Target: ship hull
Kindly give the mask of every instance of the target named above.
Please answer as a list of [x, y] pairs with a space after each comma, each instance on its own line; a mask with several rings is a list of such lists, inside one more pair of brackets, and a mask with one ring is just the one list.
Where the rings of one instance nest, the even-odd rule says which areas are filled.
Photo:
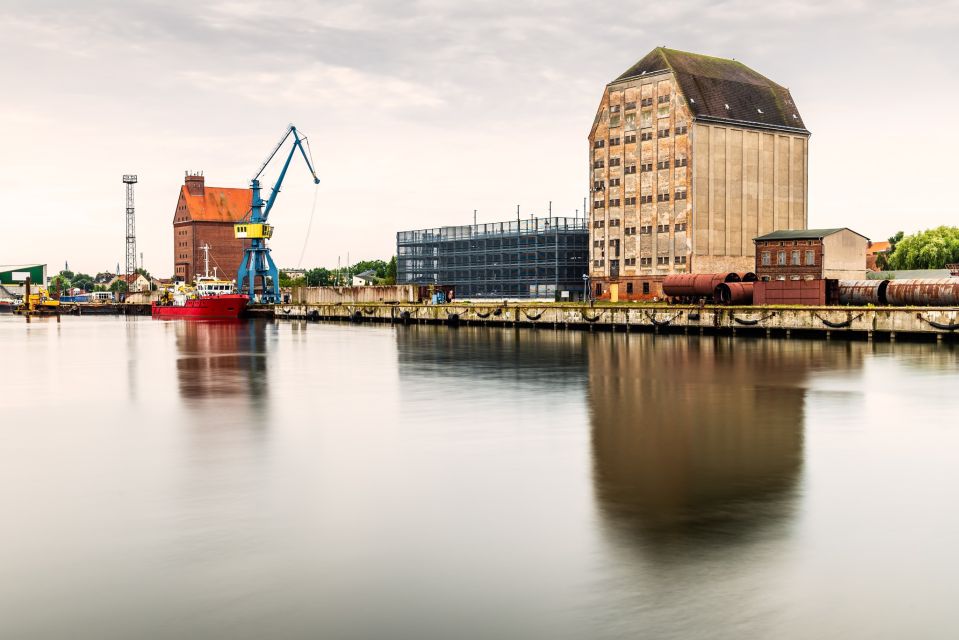
[[211, 296], [187, 300], [183, 306], [165, 305], [154, 302], [152, 306], [152, 317], [160, 319], [232, 319], [240, 317], [247, 307], [249, 300], [245, 295], [232, 294], [228, 295]]

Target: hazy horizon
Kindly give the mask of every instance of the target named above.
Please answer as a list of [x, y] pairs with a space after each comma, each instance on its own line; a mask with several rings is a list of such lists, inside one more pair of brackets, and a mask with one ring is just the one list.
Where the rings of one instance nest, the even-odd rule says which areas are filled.
[[[948, 158], [959, 133], [938, 123], [956, 101], [958, 0], [925, 3], [848, 1], [820, 2], [680, 1], [659, 7], [636, 3], [585, 7], [572, 2], [484, 3], [480, 6], [434, 0], [400, 5], [382, 0], [338, 3], [213, 1], [199, 7], [183, 2], [87, 2], [0, 0], [0, 18], [6, 26], [0, 65], [9, 90], [0, 106], [0, 132], [4, 136], [2, 182], [10, 211], [0, 263], [44, 262], [55, 272], [68, 260], [72, 269], [91, 273], [115, 268], [124, 256], [124, 173], [137, 173], [137, 247], [150, 271], [163, 277], [172, 273], [172, 215], [185, 170], [203, 171], [210, 186], [245, 187], [288, 123], [293, 122], [309, 136], [319, 176], [316, 213], [302, 266], [335, 266], [338, 259], [388, 259], [395, 251], [395, 231], [470, 223], [475, 208], [480, 222], [511, 219], [518, 203], [524, 216], [545, 214], [550, 200], [555, 215], [581, 214], [588, 181], [586, 138], [605, 85], [657, 45], [739, 60], [790, 89], [812, 136], [810, 147], [809, 227], [849, 226], [875, 240], [955, 222]], [[277, 229], [272, 246], [279, 267], [298, 267], [315, 191], [304, 166], [296, 159], [271, 218]]]

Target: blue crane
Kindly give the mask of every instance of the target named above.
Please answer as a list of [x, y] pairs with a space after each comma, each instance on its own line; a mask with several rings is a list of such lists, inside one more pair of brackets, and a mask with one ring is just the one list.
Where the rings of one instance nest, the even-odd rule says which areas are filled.
[[[267, 242], [272, 236], [273, 226], [267, 223], [269, 215], [274, 205], [287, 171], [298, 148], [313, 177], [315, 185], [321, 181], [316, 174], [308, 150], [307, 139], [298, 131], [294, 125], [290, 124], [284, 134], [251, 181], [252, 201], [249, 219], [234, 225], [235, 238], [251, 239], [251, 245], [244, 250], [244, 257], [238, 270], [238, 290], [242, 293], [246, 289], [251, 300], [255, 300], [255, 283], [257, 278], [261, 278], [261, 293], [260, 302], [273, 303], [279, 301], [279, 276], [277, 268], [271, 256]], [[281, 170], [268, 200], [264, 202], [261, 196], [260, 176], [291, 135], [294, 141]], [[267, 277], [271, 280], [272, 286], [268, 287]]]

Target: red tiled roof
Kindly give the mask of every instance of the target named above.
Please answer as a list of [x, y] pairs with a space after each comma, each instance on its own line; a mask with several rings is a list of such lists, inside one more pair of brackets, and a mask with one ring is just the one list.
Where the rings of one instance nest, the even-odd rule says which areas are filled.
[[878, 242], [873, 242], [868, 246], [866, 251], [867, 255], [871, 255], [888, 251], [890, 248], [890, 243], [887, 241], [876, 241]]
[[237, 222], [243, 220], [250, 211], [252, 199], [252, 189], [205, 187], [203, 196], [195, 196], [190, 194], [186, 185], [182, 185], [181, 191], [190, 219], [194, 221], [215, 222]]

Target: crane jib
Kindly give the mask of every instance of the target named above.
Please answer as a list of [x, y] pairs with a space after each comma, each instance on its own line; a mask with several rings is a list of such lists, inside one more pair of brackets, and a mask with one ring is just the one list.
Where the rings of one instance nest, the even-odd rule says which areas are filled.
[[[267, 158], [251, 181], [252, 199], [249, 220], [236, 223], [234, 227], [235, 237], [250, 240], [250, 246], [245, 249], [243, 259], [238, 270], [238, 291], [247, 293], [252, 301], [271, 303], [277, 302], [279, 298], [279, 280], [278, 271], [271, 257], [266, 241], [272, 237], [273, 227], [266, 222], [278, 195], [289, 166], [298, 148], [312, 175], [316, 185], [320, 182], [309, 154], [304, 146], [307, 142], [306, 137], [301, 137], [295, 127], [291, 124]], [[260, 176], [292, 133], [294, 141], [271, 192], [269, 199], [265, 202], [261, 198]], [[257, 283], [258, 279], [260, 296], [257, 296]]]

